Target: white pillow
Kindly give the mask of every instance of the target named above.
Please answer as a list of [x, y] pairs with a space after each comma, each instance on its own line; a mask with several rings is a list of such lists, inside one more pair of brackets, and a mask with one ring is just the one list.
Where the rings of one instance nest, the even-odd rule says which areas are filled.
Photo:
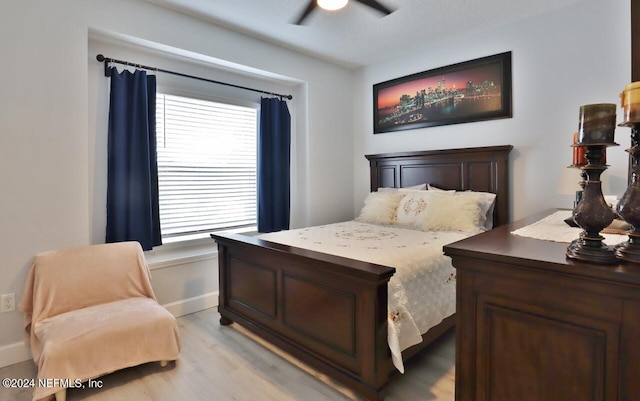
[[380, 192], [373, 192], [368, 195], [360, 214], [355, 220], [357, 221], [378, 224], [394, 224], [396, 211], [399, 202], [404, 196], [404, 194], [396, 191], [382, 191]]
[[378, 192], [390, 192], [401, 191], [422, 190], [426, 190], [427, 188], [427, 184], [421, 184], [419, 185], [413, 186], [400, 188], [386, 187], [382, 187], [378, 188]]
[[431, 184], [427, 184], [427, 189], [431, 191], [438, 192], [450, 193], [454, 193], [457, 191], [453, 190], [447, 190], [441, 189], [437, 187], [432, 186]]
[[408, 190], [406, 189], [413, 190], [426, 190], [427, 188], [427, 184], [426, 183], [413, 186], [412, 186], [400, 188], [400, 190]]
[[482, 228], [489, 230], [489, 229], [493, 228], [493, 214], [495, 203], [496, 194], [487, 192], [465, 191], [442, 190], [442, 189], [435, 187], [430, 184], [427, 185], [428, 190], [433, 191], [439, 192], [454, 193], [454, 191], [456, 195], [471, 196], [477, 196], [481, 201], [480, 205], [481, 207], [483, 217], [481, 221]]
[[496, 194], [485, 192], [466, 191], [462, 192], [456, 192], [456, 196], [465, 196], [477, 199], [479, 200], [482, 214], [481, 228], [488, 229], [493, 228], [493, 214], [495, 203]]
[[459, 196], [434, 192], [430, 195], [429, 206], [425, 211], [423, 218], [422, 227], [425, 231], [435, 230], [442, 231], [452, 231], [475, 232], [481, 231], [481, 222], [482, 215], [479, 197]]
[[421, 227], [422, 225], [424, 213], [430, 201], [431, 194], [427, 191], [411, 191], [405, 192], [405, 196], [400, 201], [397, 208], [396, 224], [403, 225]]

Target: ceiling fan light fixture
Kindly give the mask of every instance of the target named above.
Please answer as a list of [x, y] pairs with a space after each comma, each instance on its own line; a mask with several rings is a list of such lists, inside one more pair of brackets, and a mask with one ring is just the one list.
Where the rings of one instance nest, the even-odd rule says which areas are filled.
[[333, 11], [338, 10], [344, 7], [345, 7], [348, 2], [348, 0], [317, 0], [317, 2], [318, 6], [326, 10]]

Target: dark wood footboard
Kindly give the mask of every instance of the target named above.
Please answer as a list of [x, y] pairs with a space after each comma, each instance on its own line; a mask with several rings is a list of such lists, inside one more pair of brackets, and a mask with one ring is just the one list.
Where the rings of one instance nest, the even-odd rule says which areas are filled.
[[380, 400], [381, 392], [387, 383], [390, 364], [390, 354], [387, 342], [387, 284], [396, 269], [379, 265], [348, 259], [231, 234], [227, 235], [212, 235], [219, 248], [220, 284], [219, 309], [222, 324], [236, 322], [321, 372], [336, 380], [370, 400]]

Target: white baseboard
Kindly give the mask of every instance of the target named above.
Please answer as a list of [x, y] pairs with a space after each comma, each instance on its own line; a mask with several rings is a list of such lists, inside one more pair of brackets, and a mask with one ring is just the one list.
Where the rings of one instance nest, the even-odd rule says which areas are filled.
[[197, 312], [206, 309], [218, 306], [218, 291], [197, 296], [162, 305], [175, 316], [177, 317]]
[[30, 350], [30, 349], [24, 341], [20, 341], [18, 342], [2, 346], [0, 346], [0, 368], [22, 362], [33, 359]]
[[[168, 310], [177, 317], [218, 306], [218, 291], [162, 305]], [[24, 341], [11, 344], [0, 346], [0, 368], [22, 362], [32, 359], [31, 350]]]

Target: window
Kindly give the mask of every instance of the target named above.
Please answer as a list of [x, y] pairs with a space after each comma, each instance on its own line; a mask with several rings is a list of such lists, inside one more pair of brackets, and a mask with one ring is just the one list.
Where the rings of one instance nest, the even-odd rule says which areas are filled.
[[257, 225], [257, 154], [257, 107], [245, 107], [190, 98], [157, 93], [156, 127], [161, 231], [163, 239], [173, 238], [214, 231], [246, 228], [251, 231]]

